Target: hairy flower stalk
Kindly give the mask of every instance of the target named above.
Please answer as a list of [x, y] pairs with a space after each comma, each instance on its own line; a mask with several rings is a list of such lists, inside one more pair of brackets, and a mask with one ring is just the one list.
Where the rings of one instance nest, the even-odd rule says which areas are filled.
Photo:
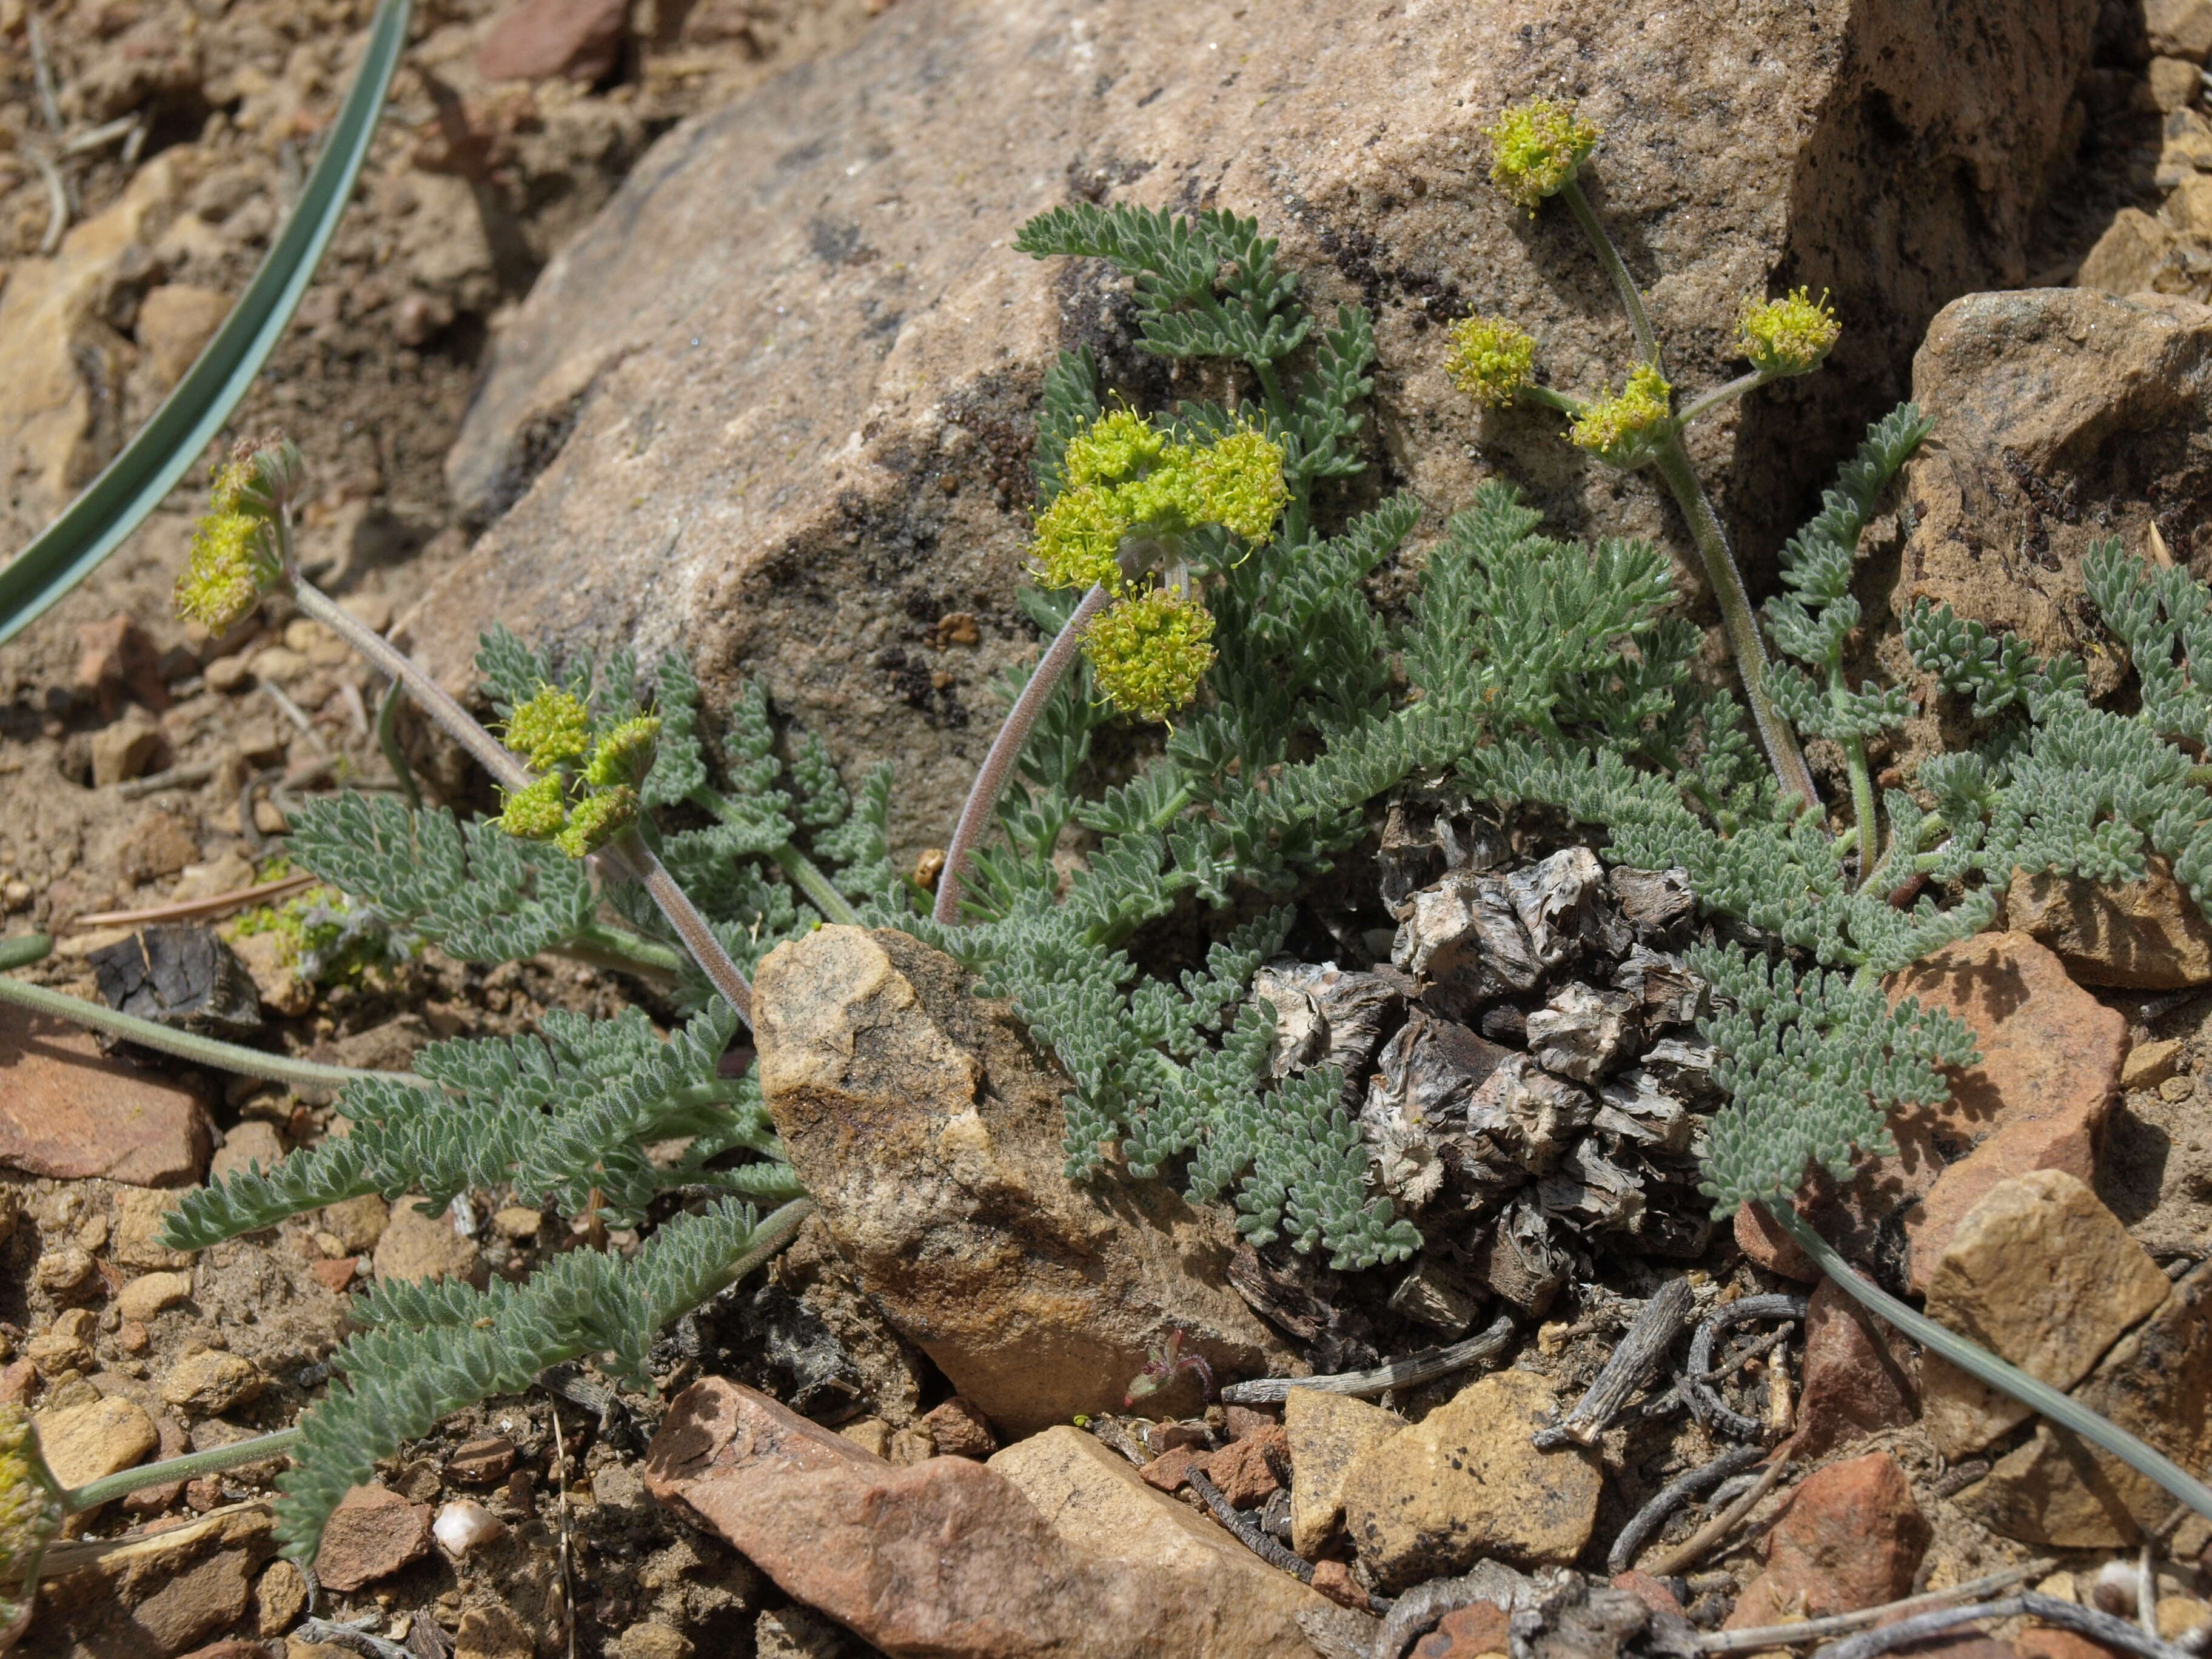
[[[1819, 796], [1794, 729], [1777, 708], [1767, 684], [1770, 662], [1743, 580], [1723, 529], [1680, 440], [1687, 420], [1779, 374], [1803, 373], [1816, 366], [1836, 338], [1833, 313], [1800, 289], [1783, 301], [1746, 306], [1738, 326], [1754, 373], [1674, 414], [1658, 339], [1638, 284], [1579, 185], [1579, 172], [1602, 134], [1565, 106], [1540, 97], [1508, 109], [1487, 130], [1494, 159], [1490, 176], [1510, 198], [1533, 212], [1548, 197], [1560, 196], [1585, 235], [1628, 316], [1641, 358], [1622, 392], [1581, 406], [1552, 393], [1540, 398], [1574, 418], [1573, 442], [1624, 469], [1653, 465], [1673, 494], [1698, 545], [1763, 748], [1782, 791], [1817, 809]], [[1510, 379], [1472, 372], [1461, 383], [1484, 402], [1495, 402], [1528, 384], [1525, 367]], [[1469, 343], [1455, 338], [1455, 358], [1469, 350]]]
[[[241, 621], [263, 593], [283, 582], [305, 615], [323, 624], [407, 691], [426, 714], [486, 769], [510, 797], [527, 797], [539, 781], [524, 762], [497, 740], [412, 659], [323, 593], [300, 572], [291, 544], [290, 505], [303, 470], [298, 450], [289, 441], [275, 440], [257, 448], [242, 443], [217, 477], [211, 507], [178, 591], [179, 610], [219, 630]], [[634, 828], [635, 807], [624, 819], [617, 786], [599, 797], [580, 831], [562, 848], [575, 856], [594, 854], [608, 874], [641, 884], [715, 988], [750, 1025], [750, 985], [694, 905]]]
[[1142, 719], [1164, 722], [1191, 702], [1212, 659], [1212, 618], [1185, 585], [1151, 586], [1146, 567], [1180, 549], [1184, 535], [1203, 525], [1217, 525], [1248, 544], [1267, 538], [1290, 499], [1281, 447], [1263, 433], [1242, 426], [1203, 446], [1176, 443], [1130, 409], [1108, 412], [1066, 447], [1063, 487], [1036, 519], [1033, 573], [1049, 588], [1084, 588], [1084, 597], [1024, 684], [970, 787], [939, 876], [933, 919], [949, 925], [958, 922], [967, 869], [1035, 726], [1079, 653], [1091, 660], [1100, 691], [1115, 706]]

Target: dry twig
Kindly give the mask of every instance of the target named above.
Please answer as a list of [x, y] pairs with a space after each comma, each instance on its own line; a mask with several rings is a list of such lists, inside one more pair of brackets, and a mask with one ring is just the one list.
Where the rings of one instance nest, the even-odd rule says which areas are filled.
[[1534, 1434], [1532, 1443], [1542, 1450], [1572, 1443], [1587, 1447], [1594, 1443], [1633, 1393], [1658, 1365], [1687, 1317], [1692, 1292], [1687, 1278], [1676, 1278], [1647, 1299], [1586, 1393], [1561, 1421]]
[[1778, 1455], [1768, 1465], [1757, 1483], [1734, 1503], [1707, 1522], [1682, 1544], [1647, 1571], [1654, 1577], [1665, 1577], [1678, 1574], [1699, 1559], [1774, 1488], [1790, 1466], [1788, 1459]]
[[1509, 1346], [1516, 1332], [1509, 1316], [1500, 1315], [1486, 1331], [1444, 1348], [1427, 1350], [1370, 1370], [1324, 1376], [1267, 1378], [1231, 1384], [1219, 1391], [1224, 1404], [1249, 1405], [1280, 1404], [1293, 1389], [1309, 1389], [1359, 1396], [1376, 1395], [1392, 1388], [1409, 1387], [1497, 1357]]

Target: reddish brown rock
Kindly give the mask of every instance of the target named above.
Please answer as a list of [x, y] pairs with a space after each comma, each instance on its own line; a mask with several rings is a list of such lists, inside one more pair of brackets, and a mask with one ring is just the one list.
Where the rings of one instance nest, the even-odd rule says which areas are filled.
[[1362, 1613], [1372, 1611], [1372, 1602], [1367, 1593], [1355, 1580], [1348, 1565], [1341, 1560], [1324, 1559], [1315, 1563], [1311, 1586], [1318, 1593], [1340, 1606]]
[[[1848, 1257], [1875, 1265], [1882, 1277], [1921, 1293], [1956, 1223], [1998, 1182], [2039, 1169], [2060, 1169], [2094, 1187], [2095, 1146], [2116, 1092], [2127, 1044], [2125, 1018], [2075, 985], [2053, 952], [2024, 933], [1986, 933], [1948, 946], [1890, 981], [1890, 994], [1957, 1014], [1971, 1030], [1983, 1058], [1977, 1066], [1951, 1076], [1952, 1095], [1940, 1108], [1911, 1109], [1892, 1118], [1897, 1154], [1862, 1160], [1842, 1187], [1817, 1174], [1797, 1201], [1797, 1210]], [[1764, 1213], [1747, 1205], [1736, 1218], [1736, 1238], [1747, 1255], [1769, 1270], [1811, 1283], [1818, 1271]]]
[[456, 1449], [447, 1460], [446, 1467], [449, 1478], [467, 1485], [489, 1486], [505, 1480], [515, 1464], [518, 1449], [514, 1442], [502, 1435], [471, 1440]]
[[1907, 1595], [1930, 1534], [1899, 1463], [1887, 1453], [1876, 1453], [1820, 1469], [1802, 1483], [1767, 1536], [1765, 1571], [1746, 1589], [1725, 1626], [1731, 1629], [1760, 1627], [1796, 1618], [1820, 1618], [1877, 1605]]
[[1225, 1433], [1231, 1441], [1242, 1439], [1250, 1435], [1261, 1432], [1281, 1421], [1279, 1413], [1273, 1409], [1231, 1405], [1224, 1407], [1224, 1420]]
[[213, 1149], [213, 1125], [196, 1093], [175, 1082], [102, 1055], [91, 1032], [68, 1022], [0, 1006], [0, 1164], [56, 1179], [101, 1177], [136, 1186], [171, 1187], [193, 1184], [201, 1178]]
[[1414, 1659], [1480, 1659], [1480, 1656], [1508, 1653], [1508, 1616], [1504, 1609], [1487, 1601], [1479, 1601], [1445, 1614], [1435, 1630], [1422, 1638], [1413, 1649]]
[[350, 1592], [396, 1571], [428, 1552], [433, 1515], [429, 1504], [410, 1503], [404, 1496], [380, 1487], [365, 1486], [351, 1489], [330, 1516], [315, 1562], [315, 1572], [327, 1588]]
[[127, 613], [117, 612], [104, 621], [79, 625], [80, 657], [76, 672], [76, 688], [81, 696], [99, 704], [103, 717], [112, 716], [125, 692], [157, 714], [169, 706], [169, 694], [158, 670], [159, 653], [149, 634]]
[[345, 1256], [335, 1260], [321, 1259], [310, 1263], [308, 1270], [312, 1277], [335, 1294], [343, 1294], [348, 1291], [359, 1269], [361, 1258], [355, 1256]]
[[1800, 1455], [1816, 1459], [1869, 1433], [1911, 1423], [1917, 1414], [1917, 1360], [1911, 1349], [1887, 1325], [1867, 1311], [1831, 1281], [1823, 1280], [1810, 1295], [1805, 1340], [1802, 1392], [1798, 1407], [1796, 1446]]
[[2022, 1632], [2011, 1644], [2019, 1659], [2124, 1659], [2118, 1650], [2108, 1648], [2076, 1633], [2051, 1626], [2033, 1626]]
[[1667, 1585], [1649, 1573], [1632, 1569], [1615, 1575], [1610, 1581], [1613, 1588], [1627, 1590], [1653, 1612], [1682, 1616], [1685, 1609]]
[[273, 1518], [265, 1507], [238, 1506], [131, 1541], [88, 1566], [42, 1579], [35, 1632], [25, 1651], [140, 1659], [185, 1654], [218, 1638], [247, 1616], [253, 1577], [275, 1552]]
[[922, 1419], [939, 1454], [985, 1459], [1000, 1448], [986, 1415], [970, 1401], [957, 1395], [925, 1413]]
[[524, 0], [501, 16], [478, 52], [475, 66], [488, 79], [541, 79], [559, 76], [586, 83], [597, 82], [616, 65], [623, 39], [627, 0]]
[[2008, 925], [2039, 939], [2054, 950], [2072, 975], [2084, 984], [2127, 989], [2171, 990], [2212, 982], [2212, 929], [2162, 859], [2152, 857], [2146, 877], [2116, 887], [2042, 872], [2033, 875], [2015, 871], [2005, 898]]
[[1284, 1427], [1270, 1422], [1263, 1431], [1239, 1439], [1212, 1455], [1206, 1471], [1234, 1507], [1244, 1510], [1261, 1504], [1283, 1486], [1277, 1469], [1288, 1468], [1288, 1439]]
[[181, 1659], [269, 1659], [270, 1650], [265, 1644], [242, 1638], [226, 1638], [184, 1655]]
[[1177, 1444], [1170, 1447], [1138, 1472], [1145, 1481], [1162, 1492], [1174, 1492], [1187, 1485], [1191, 1469], [1211, 1474], [1211, 1455], [1200, 1448]]
[[[1012, 1480], [969, 1460], [946, 1456], [896, 1468], [747, 1388], [711, 1378], [678, 1395], [647, 1452], [647, 1486], [659, 1501], [746, 1555], [794, 1599], [828, 1614], [896, 1659], [927, 1654], [934, 1659], [1121, 1659], [1168, 1652], [1198, 1659], [1310, 1659], [1291, 1606], [1327, 1606], [1291, 1581], [1286, 1599], [1263, 1602], [1228, 1565], [1233, 1555], [1205, 1555], [1195, 1531], [1178, 1544], [1191, 1566], [1141, 1566], [1109, 1553], [1115, 1540], [1097, 1536], [1079, 1546], [1062, 1534]], [[1141, 1502], [1153, 1526], [1211, 1526], [1148, 1491], [1116, 1464], [1106, 1469], [1121, 1504]], [[1056, 1430], [1097, 1452], [1103, 1450], [1074, 1430]]]

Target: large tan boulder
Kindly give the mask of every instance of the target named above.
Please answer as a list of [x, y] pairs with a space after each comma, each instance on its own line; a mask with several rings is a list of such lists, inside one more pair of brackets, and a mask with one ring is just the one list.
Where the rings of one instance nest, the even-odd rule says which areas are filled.
[[1198, 392], [1133, 349], [1127, 301], [1095, 265], [1029, 260], [1007, 245], [1024, 219], [1075, 198], [1253, 214], [1318, 300], [1364, 300], [1378, 314], [1378, 441], [1405, 483], [1442, 507], [1498, 468], [1528, 483], [1559, 522], [1687, 544], [1653, 479], [1622, 479], [1564, 447], [1556, 416], [1527, 409], [1483, 420], [1445, 379], [1441, 324], [1472, 307], [1511, 313], [1539, 335], [1555, 383], [1588, 390], [1625, 372], [1631, 339], [1594, 264], [1561, 213], [1530, 220], [1488, 185], [1482, 128], [1508, 100], [1564, 89], [1607, 130], [1594, 191], [1650, 297], [1681, 382], [1701, 388], [1734, 374], [1733, 319], [1742, 295], [1786, 282], [1830, 289], [1849, 328], [1831, 368], [1700, 433], [1698, 447], [1760, 557], [1864, 423], [1905, 392], [1902, 368], [1927, 320], [1953, 295], [2027, 278], [2028, 234], [2089, 43], [2094, 0], [1977, 0], [1942, 12], [1902, 0], [1757, 0], [1717, 11], [1673, 5], [1255, 6], [1224, 0], [903, 0], [842, 56], [818, 61], [662, 139], [586, 233], [554, 259], [497, 345], [447, 473], [464, 512], [494, 527], [410, 621], [441, 673], [459, 683], [478, 628], [499, 617], [526, 635], [691, 648], [712, 693], [751, 672], [844, 763], [900, 762], [895, 845], [940, 843], [995, 711], [994, 674], [1035, 647], [1012, 597], [1029, 521], [1028, 442], [1040, 375], [1058, 349], [1087, 344], [1146, 399]]

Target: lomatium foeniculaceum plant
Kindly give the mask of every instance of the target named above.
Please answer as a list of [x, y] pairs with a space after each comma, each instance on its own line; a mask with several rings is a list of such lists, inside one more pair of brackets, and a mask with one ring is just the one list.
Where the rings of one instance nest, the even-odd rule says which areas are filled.
[[[1039, 665], [1006, 676], [1012, 713], [980, 775], [931, 915], [884, 856], [888, 775], [852, 799], [812, 740], [784, 762], [758, 687], [729, 708], [715, 783], [695, 681], [673, 656], [645, 684], [628, 655], [557, 667], [495, 630], [478, 660], [507, 746], [291, 568], [284, 504], [298, 462], [280, 446], [235, 461], [182, 598], [220, 622], [276, 582], [395, 678], [485, 764], [505, 793], [496, 821], [344, 794], [305, 815], [294, 857], [408, 938], [480, 961], [561, 949], [647, 971], [679, 967], [692, 1021], [665, 1042], [636, 1013], [608, 1022], [549, 1014], [536, 1037], [432, 1044], [409, 1075], [350, 1079], [338, 1102], [353, 1133], [189, 1196], [167, 1237], [196, 1247], [354, 1194], [492, 1190], [630, 1218], [677, 1200], [634, 1259], [571, 1251], [521, 1285], [384, 1287], [357, 1301], [338, 1385], [295, 1429], [279, 1522], [288, 1552], [307, 1560], [338, 1496], [440, 1417], [582, 1353], [638, 1376], [653, 1333], [749, 1269], [806, 1212], [750, 1079], [724, 1080], [716, 1062], [744, 1014], [743, 963], [825, 919], [904, 927], [974, 968], [1065, 1068], [1067, 1173], [1077, 1181], [1176, 1179], [1194, 1199], [1233, 1202], [1240, 1231], [1358, 1268], [1407, 1258], [1420, 1237], [1370, 1185], [1370, 1157], [1330, 1068], [1269, 1082], [1271, 1020], [1249, 991], [1317, 878], [1365, 836], [1377, 800], [1408, 781], [1487, 802], [1546, 805], [1588, 823], [1613, 860], [1687, 872], [1708, 915], [1741, 925], [1694, 954], [1720, 1005], [1706, 1028], [1729, 1099], [1711, 1123], [1705, 1180], [1717, 1217], [1761, 1203], [1850, 1289], [1932, 1346], [2212, 1512], [2212, 1494], [2157, 1454], [1860, 1280], [1785, 1201], [1809, 1171], [1884, 1146], [1890, 1111], [1940, 1099], [1972, 1046], [1956, 1020], [1883, 997], [1882, 976], [1984, 925], [2014, 866], [2124, 880], [2159, 851], [2200, 901], [2212, 887], [2212, 800], [2189, 747], [2212, 742], [2212, 710], [2192, 664], [2212, 651], [2212, 594], [2182, 572], [2147, 573], [2109, 547], [2089, 560], [2091, 596], [2130, 650], [2142, 691], [2132, 714], [2092, 707], [2071, 661], [2039, 659], [1942, 609], [1922, 609], [1906, 628], [1915, 659], [1983, 722], [1975, 748], [1936, 758], [1838, 835], [1774, 776], [1734, 696], [1695, 678], [1702, 632], [1676, 613], [1669, 562], [1646, 543], [1554, 543], [1507, 484], [1486, 483], [1423, 556], [1403, 617], [1381, 616], [1361, 586], [1416, 526], [1416, 501], [1357, 494], [1372, 326], [1355, 305], [1320, 331], [1251, 221], [1078, 204], [1030, 222], [1025, 252], [1108, 258], [1133, 281], [1144, 349], [1230, 367], [1232, 397], [1150, 414], [1105, 405], [1091, 358], [1067, 353], [1048, 371], [1037, 428], [1034, 617], [1053, 640]], [[1842, 741], [1904, 718], [1902, 690], [1841, 684], [1859, 530], [1926, 428], [1909, 408], [1881, 422], [1784, 556], [1768, 714]], [[1610, 398], [1573, 411], [1601, 449], [1626, 458], [1680, 424], [1655, 360]], [[1488, 324], [1459, 331], [1454, 367], [1487, 396], [1525, 391], [1534, 347]], [[1156, 755], [1125, 783], [1086, 790], [1092, 735], [1123, 716], [1167, 723]], [[1142, 973], [1131, 946], [1170, 915], [1212, 931], [1203, 963], [1170, 980]], [[1795, 363], [1832, 330], [1812, 302], [1752, 316], [1747, 334]], [[1527, 194], [1588, 154], [1574, 125]], [[708, 826], [664, 833], [656, 811], [696, 808]], [[681, 1136], [691, 1147], [672, 1169], [645, 1149]]]

